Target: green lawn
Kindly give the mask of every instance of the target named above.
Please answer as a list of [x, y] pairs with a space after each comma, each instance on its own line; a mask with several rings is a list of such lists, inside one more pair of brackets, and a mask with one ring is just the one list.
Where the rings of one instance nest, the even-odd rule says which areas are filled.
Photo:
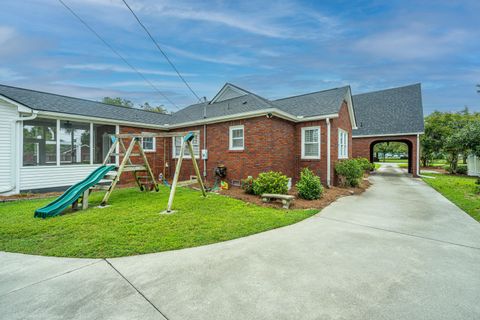
[[385, 159], [385, 160], [384, 162], [382, 158], [378, 160], [380, 161], [378, 162], [393, 163], [408, 163], [408, 159]]
[[448, 175], [444, 174], [425, 174], [424, 175], [432, 176], [436, 179], [427, 178], [423, 178], [424, 181], [451, 201], [478, 221], [480, 221], [480, 195], [475, 194], [474, 190], [476, 178], [472, 177]]
[[201, 193], [190, 189], [178, 188], [174, 206], [179, 211], [171, 215], [159, 215], [166, 207], [169, 189], [163, 186], [159, 193], [143, 193], [133, 188], [115, 190], [110, 199], [111, 206], [102, 209], [94, 207], [100, 203], [103, 192], [95, 193], [90, 197], [91, 208], [85, 211], [79, 211], [52, 218], [43, 219], [33, 218], [34, 209], [42, 206], [53, 199], [25, 200], [0, 204], [0, 250], [4, 251], [53, 256], [98, 258], [123, 256], [156, 252], [198, 246], [241, 237], [295, 223], [315, 214], [319, 210], [287, 210], [261, 207], [223, 196], [211, 194], [206, 198], [201, 197]]

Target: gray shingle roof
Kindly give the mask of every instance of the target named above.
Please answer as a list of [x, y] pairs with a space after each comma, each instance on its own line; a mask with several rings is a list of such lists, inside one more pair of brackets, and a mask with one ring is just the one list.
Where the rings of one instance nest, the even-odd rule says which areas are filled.
[[163, 114], [132, 108], [116, 106], [88, 100], [70, 97], [54, 94], [3, 85], [0, 85], [0, 94], [21, 104], [36, 110], [65, 113], [84, 116], [104, 118], [130, 122], [159, 125], [171, 122], [171, 116]]
[[398, 134], [403, 133], [415, 133], [424, 131], [423, 112], [421, 92], [421, 84], [415, 84], [402, 87], [355, 95], [352, 96], [358, 130], [353, 131], [353, 136], [370, 135]]
[[206, 109], [206, 114], [207, 118], [211, 118], [236, 114], [246, 112], [271, 108], [275, 107], [265, 99], [261, 98], [254, 94], [249, 94], [210, 104], [208, 102], [191, 105], [173, 114], [172, 117], [171, 123], [175, 124], [187, 122], [204, 119], [204, 109]]
[[272, 101], [272, 103], [282, 110], [294, 115], [307, 117], [312, 116], [325, 115], [338, 113], [342, 103], [346, 96], [349, 90], [349, 86], [337, 88], [285, 98]]
[[271, 108], [276, 108], [296, 116], [306, 116], [304, 117], [332, 114], [337, 113], [349, 89], [349, 86], [338, 88], [285, 98], [271, 101], [250, 92], [245, 95], [222, 101], [211, 104], [207, 103], [201, 103], [192, 105], [177, 112], [172, 115], [172, 124], [176, 124], [196, 120], [200, 120], [204, 118], [204, 108], [206, 108], [206, 117], [210, 118], [231, 115], [246, 112]]

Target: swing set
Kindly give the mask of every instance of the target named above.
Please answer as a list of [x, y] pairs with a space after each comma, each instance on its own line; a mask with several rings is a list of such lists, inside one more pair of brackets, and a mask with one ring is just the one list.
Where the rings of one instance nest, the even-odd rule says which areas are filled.
[[[133, 172], [135, 181], [141, 191], [147, 191], [152, 190], [159, 191], [159, 183], [155, 178], [142, 145], [142, 138], [159, 137], [167, 138], [181, 135], [183, 137], [180, 150], [180, 154], [178, 159], [170, 192], [167, 208], [164, 212], [168, 214], [173, 212], [172, 208], [181, 168], [182, 163], [185, 153], [185, 148], [188, 147], [198, 183], [202, 192], [203, 197], [206, 197], [206, 191], [195, 156], [192, 142], [195, 135], [191, 132], [177, 132], [173, 133], [135, 133], [117, 134], [111, 135], [113, 142], [103, 162], [103, 165], [109, 165], [116, 156], [124, 156], [116, 171], [111, 171], [104, 177], [111, 183], [104, 185], [98, 185], [93, 189], [100, 189], [107, 190], [100, 205], [106, 206], [111, 195], [124, 172]], [[142, 163], [133, 163], [131, 157], [140, 157]], [[133, 153], [136, 145], [139, 153]], [[120, 152], [115, 151], [120, 149]]]

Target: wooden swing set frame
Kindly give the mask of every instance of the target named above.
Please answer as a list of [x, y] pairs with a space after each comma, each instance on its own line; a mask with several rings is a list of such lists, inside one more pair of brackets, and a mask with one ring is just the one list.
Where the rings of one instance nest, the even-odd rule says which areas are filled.
[[[183, 137], [179, 155], [171, 188], [167, 208], [165, 213], [172, 213], [172, 208], [179, 177], [186, 147], [188, 147], [195, 172], [203, 196], [206, 197], [206, 191], [195, 156], [192, 142], [195, 135], [191, 132], [168, 132], [163, 133], [135, 133], [115, 134], [111, 135], [113, 142], [102, 164], [107, 165], [111, 163], [111, 157], [124, 156], [117, 170], [106, 176], [105, 180], [111, 181], [109, 185], [100, 185], [96, 188], [108, 190], [103, 198], [101, 205], [103, 206], [107, 205], [110, 196], [118, 183], [123, 172], [133, 172], [136, 183], [141, 191], [155, 190], [159, 192], [159, 184], [155, 178], [142, 145], [142, 138], [159, 137], [167, 138], [179, 136]], [[143, 162], [140, 164], [133, 164], [131, 158], [133, 156], [140, 156]], [[138, 146], [139, 153], [133, 153], [134, 146]], [[127, 149], [125, 139], [131, 140], [130, 141]], [[140, 172], [146, 172], [148, 175], [139, 175]], [[117, 145], [119, 152], [117, 151]]]

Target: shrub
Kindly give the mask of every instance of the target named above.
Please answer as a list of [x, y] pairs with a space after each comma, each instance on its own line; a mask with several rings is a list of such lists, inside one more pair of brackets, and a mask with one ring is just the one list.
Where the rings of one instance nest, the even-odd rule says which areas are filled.
[[287, 194], [288, 190], [288, 178], [280, 172], [269, 171], [269, 172], [259, 174], [258, 178], [254, 180], [253, 184], [253, 188], [254, 194], [259, 195], [266, 193], [283, 194]]
[[[468, 170], [467, 165], [462, 164], [458, 164], [457, 167], [456, 174], [467, 174]], [[450, 173], [454, 173], [450, 165], [445, 165], [443, 168]]]
[[339, 179], [340, 185], [345, 186], [352, 186], [354, 187], [359, 185], [359, 179], [363, 176], [363, 172], [362, 168], [358, 162], [354, 159], [349, 159], [347, 160], [343, 160], [336, 163], [335, 168], [336, 173], [339, 175]]
[[250, 194], [254, 194], [253, 186], [254, 184], [254, 179], [251, 177], [249, 177], [246, 179], [241, 180], [241, 188], [246, 192], [244, 193]]
[[301, 173], [300, 179], [296, 185], [298, 192], [299, 197], [304, 199], [309, 200], [319, 199], [323, 192], [323, 187], [320, 178], [313, 173], [310, 169], [304, 168]]
[[479, 176], [475, 182], [474, 191], [475, 193], [480, 195], [480, 178]]
[[368, 159], [364, 158], [355, 158], [355, 159], [359, 164], [361, 167], [363, 171], [368, 172], [372, 171], [376, 168], [375, 167], [374, 163], [371, 163]]

